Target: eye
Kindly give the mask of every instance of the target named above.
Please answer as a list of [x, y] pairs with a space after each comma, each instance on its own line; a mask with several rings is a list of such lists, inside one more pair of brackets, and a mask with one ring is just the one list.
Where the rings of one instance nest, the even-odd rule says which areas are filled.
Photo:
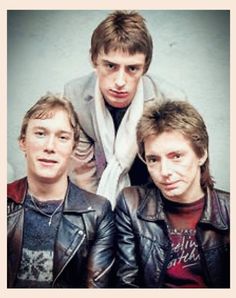
[[128, 70], [129, 70], [130, 73], [135, 73], [140, 69], [136, 66], [129, 66]]
[[116, 65], [112, 63], [106, 63], [105, 66], [106, 69], [109, 70], [115, 70], [116, 69]]
[[146, 158], [146, 162], [148, 165], [152, 165], [158, 162], [159, 158], [158, 160], [158, 157], [154, 156], [147, 156]]
[[183, 154], [178, 152], [175, 152], [171, 154], [170, 157], [171, 159], [177, 161], [181, 160], [181, 159], [183, 156]]
[[59, 132], [57, 136], [61, 143], [62, 142], [66, 142], [70, 141], [73, 137], [74, 136], [70, 133], [61, 132], [60, 134]]
[[45, 136], [45, 132], [43, 131], [37, 131], [36, 130], [35, 135], [40, 138]]
[[64, 142], [70, 140], [70, 137], [66, 135], [62, 135], [58, 137], [60, 138], [59, 139]]

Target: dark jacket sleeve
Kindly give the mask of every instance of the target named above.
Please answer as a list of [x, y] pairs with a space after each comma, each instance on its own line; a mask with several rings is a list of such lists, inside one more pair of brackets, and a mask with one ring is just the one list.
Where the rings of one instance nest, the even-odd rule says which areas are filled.
[[115, 210], [116, 218], [117, 240], [117, 262], [116, 266], [117, 270], [117, 287], [123, 288], [130, 287], [138, 287], [138, 273], [139, 271], [137, 262], [136, 249], [135, 247], [136, 243], [135, 236], [132, 224], [132, 220], [131, 215], [128, 209], [127, 203], [125, 200], [123, 192], [119, 196]]
[[94, 242], [91, 248], [90, 254], [88, 262], [88, 272], [87, 287], [92, 288], [100, 288], [109, 287], [111, 271], [115, 258], [115, 251], [114, 247], [115, 235], [115, 230], [114, 215], [112, 211], [110, 202], [106, 201], [104, 205], [103, 209], [100, 215], [97, 219], [97, 224], [96, 237]]

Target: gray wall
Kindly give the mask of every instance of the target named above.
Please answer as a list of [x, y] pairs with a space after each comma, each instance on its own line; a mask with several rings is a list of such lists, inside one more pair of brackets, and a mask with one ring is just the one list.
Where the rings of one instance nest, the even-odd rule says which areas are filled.
[[[206, 122], [210, 138], [210, 159], [212, 175], [216, 178], [216, 186], [229, 191], [229, 110], [230, 106], [229, 93], [229, 11], [200, 11], [147, 10], [139, 12], [145, 17], [154, 42], [154, 57], [149, 72], [163, 77], [185, 90], [191, 103], [199, 110]], [[37, 99], [48, 91], [57, 92], [63, 92], [63, 87], [66, 82], [75, 77], [89, 73], [92, 69], [89, 59], [90, 38], [93, 30], [101, 20], [103, 20], [110, 11], [91, 11], [82, 10], [78, 11], [8, 11], [8, 165], [8, 182], [25, 175], [25, 164], [23, 155], [18, 146], [17, 139], [24, 114]]]

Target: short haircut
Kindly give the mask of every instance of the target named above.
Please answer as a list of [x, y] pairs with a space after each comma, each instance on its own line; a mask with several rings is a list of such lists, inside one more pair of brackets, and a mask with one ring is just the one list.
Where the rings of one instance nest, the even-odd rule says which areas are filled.
[[201, 167], [201, 186], [205, 189], [208, 187], [212, 189], [214, 185], [214, 182], [210, 174], [209, 165], [209, 155], [208, 146], [209, 140], [206, 126], [202, 117], [196, 109], [189, 103], [185, 101], [176, 101], [166, 100], [158, 104], [154, 104], [147, 106], [137, 126], [137, 141], [139, 149], [139, 153], [143, 159], [145, 155], [144, 148], [145, 141], [148, 136], [153, 135], [157, 136], [164, 132], [173, 131], [177, 131], [184, 135], [185, 138], [190, 141], [192, 147], [196, 155], [200, 158], [207, 152], [208, 156], [205, 162]]
[[134, 11], [122, 11], [118, 10], [108, 15], [108, 17], [100, 23], [94, 31], [92, 35], [91, 42], [91, 47], [90, 51], [91, 55], [91, 59], [94, 65], [96, 65], [96, 61], [99, 53], [101, 53], [103, 50], [105, 54], [112, 50], [120, 50], [128, 53], [132, 55], [138, 53], [143, 53], [145, 56], [145, 64], [144, 73], [147, 71], [151, 62], [152, 56], [153, 45], [151, 35], [150, 35], [145, 23], [145, 19], [138, 13]]
[[78, 143], [80, 130], [78, 117], [71, 102], [66, 98], [49, 93], [46, 95], [41, 97], [26, 113], [23, 119], [19, 138], [17, 139], [21, 140], [25, 138], [26, 133], [28, 125], [30, 119], [45, 119], [53, 117], [56, 111], [61, 110], [65, 111], [68, 115], [69, 121], [72, 128], [74, 132], [74, 140], [75, 144], [74, 146]]

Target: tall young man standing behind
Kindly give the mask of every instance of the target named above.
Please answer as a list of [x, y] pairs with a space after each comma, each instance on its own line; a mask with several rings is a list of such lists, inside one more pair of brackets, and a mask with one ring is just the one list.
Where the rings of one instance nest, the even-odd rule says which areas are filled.
[[171, 98], [183, 98], [183, 94], [165, 81], [159, 79], [155, 80], [146, 74], [152, 59], [153, 45], [151, 36], [146, 26], [144, 18], [138, 12], [115, 11], [99, 24], [93, 33], [91, 40], [91, 59], [95, 72], [85, 77], [76, 79], [65, 85], [65, 94], [73, 103], [79, 116], [80, 124], [82, 128], [80, 145], [76, 149], [73, 156], [72, 169], [72, 176], [76, 184], [83, 188], [99, 193], [110, 199], [114, 206], [117, 193], [125, 186], [136, 184], [146, 184], [148, 177], [147, 171], [137, 157], [137, 147], [135, 134], [137, 123], [143, 112], [144, 105], [152, 104], [154, 100], [160, 101], [164, 95]]

